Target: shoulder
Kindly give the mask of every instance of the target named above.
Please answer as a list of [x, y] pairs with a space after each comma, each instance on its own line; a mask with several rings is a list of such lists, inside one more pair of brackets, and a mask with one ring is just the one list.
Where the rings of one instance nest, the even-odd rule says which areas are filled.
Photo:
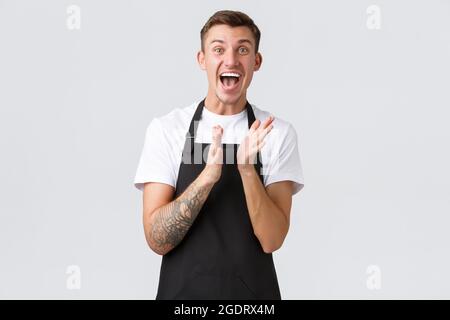
[[163, 133], [167, 133], [168, 132], [172, 134], [178, 131], [186, 131], [188, 127], [199, 101], [196, 101], [187, 106], [175, 108], [170, 111], [170, 112], [160, 116], [155, 117], [151, 120], [147, 130], [154, 131], [159, 131]]
[[[273, 128], [272, 132], [277, 134], [281, 138], [292, 137], [296, 137], [296, 132], [294, 128], [290, 122], [260, 107], [253, 104], [251, 104], [253, 110], [256, 118], [262, 122], [270, 116], [274, 117]], [[274, 136], [274, 134], [271, 135]]]

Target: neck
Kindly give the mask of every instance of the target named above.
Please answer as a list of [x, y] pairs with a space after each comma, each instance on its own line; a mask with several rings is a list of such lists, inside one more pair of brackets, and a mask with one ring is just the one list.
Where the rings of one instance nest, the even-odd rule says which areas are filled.
[[208, 94], [205, 100], [205, 108], [214, 113], [221, 115], [230, 115], [237, 114], [243, 111], [246, 106], [247, 100], [245, 94], [240, 97], [236, 102], [231, 103], [227, 103], [220, 100], [214, 93], [212, 94], [208, 93]]

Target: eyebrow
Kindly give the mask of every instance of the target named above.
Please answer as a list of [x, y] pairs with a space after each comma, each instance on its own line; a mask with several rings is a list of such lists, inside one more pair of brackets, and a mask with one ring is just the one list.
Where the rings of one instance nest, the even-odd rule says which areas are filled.
[[[238, 40], [238, 43], [240, 44], [244, 43], [248, 43], [249, 45], [253, 45], [253, 43], [248, 39], [242, 39]], [[216, 42], [218, 43], [222, 43], [222, 44], [226, 42], [224, 41], [219, 39], [215, 39], [210, 42], [210, 45]]]

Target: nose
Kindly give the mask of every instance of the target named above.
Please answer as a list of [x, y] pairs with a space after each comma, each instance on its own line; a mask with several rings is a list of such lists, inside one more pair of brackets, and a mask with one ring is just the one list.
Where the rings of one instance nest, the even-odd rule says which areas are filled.
[[224, 58], [224, 63], [226, 67], [234, 67], [238, 65], [238, 58], [236, 52], [233, 51], [235, 50], [227, 50], [227, 51]]

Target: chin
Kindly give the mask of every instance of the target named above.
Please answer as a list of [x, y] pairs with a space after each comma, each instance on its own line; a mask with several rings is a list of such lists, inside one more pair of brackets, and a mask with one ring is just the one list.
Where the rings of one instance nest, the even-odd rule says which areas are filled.
[[234, 104], [238, 102], [242, 96], [242, 94], [241, 92], [234, 94], [226, 94], [222, 92], [216, 92], [216, 95], [217, 97], [222, 103], [227, 104]]

